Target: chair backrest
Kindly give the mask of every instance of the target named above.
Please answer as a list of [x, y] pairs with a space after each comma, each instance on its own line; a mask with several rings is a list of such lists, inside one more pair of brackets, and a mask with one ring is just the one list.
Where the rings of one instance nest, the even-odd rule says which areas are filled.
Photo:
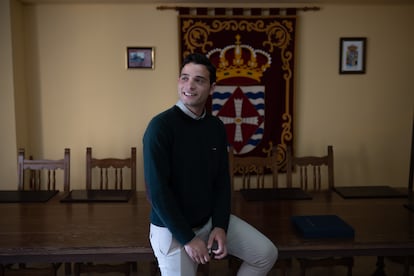
[[[294, 187], [292, 178], [293, 178], [294, 171], [297, 171], [300, 181], [300, 187], [305, 190], [321, 190], [326, 188], [322, 187], [322, 183], [327, 182], [329, 190], [334, 187], [334, 173], [333, 148], [330, 144], [327, 148], [327, 155], [321, 156], [302, 156], [304, 157], [293, 156], [290, 146], [287, 151], [287, 187]], [[322, 182], [322, 170], [324, 166], [327, 173], [326, 181]], [[312, 181], [312, 187], [309, 187], [308, 182]]]
[[232, 146], [229, 149], [229, 168], [230, 172], [232, 189], [234, 190], [234, 184], [235, 176], [240, 176], [242, 181], [242, 189], [261, 188], [265, 188], [265, 175], [271, 172], [272, 176], [272, 186], [270, 187], [277, 188], [278, 186], [278, 169], [277, 156], [274, 150], [272, 151], [270, 156], [262, 157], [254, 156], [242, 157], [235, 155]]
[[[68, 193], [70, 189], [70, 149], [66, 148], [65, 147], [63, 159], [56, 160], [44, 159], [25, 159], [25, 149], [19, 149], [18, 154], [18, 189], [21, 190], [29, 189], [30, 190], [56, 190], [56, 174], [57, 170], [63, 170], [63, 190]], [[29, 183], [29, 187], [25, 187], [25, 172], [29, 170], [30, 172]], [[42, 179], [46, 179], [46, 183], [44, 185]]]
[[[86, 151], [86, 190], [95, 189], [104, 190], [111, 189], [122, 190], [127, 189], [136, 190], [136, 148], [134, 147], [131, 148], [131, 153], [130, 157], [124, 159], [118, 158], [106, 158], [98, 159], [92, 157], [92, 148], [88, 147]], [[92, 177], [94, 168], [99, 168], [99, 187], [95, 188], [93, 184]], [[124, 180], [126, 176], [124, 172], [128, 169], [130, 170], [130, 181], [131, 179], [130, 187], [124, 187]]]

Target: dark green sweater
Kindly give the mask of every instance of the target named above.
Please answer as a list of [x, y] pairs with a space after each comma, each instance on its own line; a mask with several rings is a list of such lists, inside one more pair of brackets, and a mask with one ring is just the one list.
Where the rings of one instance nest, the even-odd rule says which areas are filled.
[[147, 192], [152, 205], [152, 209], [150, 217], [151, 223], [158, 226], [167, 227], [178, 241], [183, 245], [192, 240], [195, 235], [192, 228], [203, 226], [211, 216], [213, 227], [220, 227], [227, 230], [230, 212], [230, 180], [228, 162], [226, 132], [223, 124], [218, 118], [208, 114], [202, 119], [196, 120], [189, 117], [179, 107], [175, 106], [152, 118], [146, 130], [143, 139], [144, 172]]

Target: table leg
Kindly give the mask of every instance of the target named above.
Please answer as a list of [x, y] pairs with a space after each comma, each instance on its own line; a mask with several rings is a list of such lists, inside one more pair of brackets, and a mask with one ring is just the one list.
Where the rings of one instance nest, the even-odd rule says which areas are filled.
[[372, 276], [386, 276], [384, 268], [385, 268], [384, 256], [378, 256], [377, 259], [376, 266], [376, 270], [373, 274]]

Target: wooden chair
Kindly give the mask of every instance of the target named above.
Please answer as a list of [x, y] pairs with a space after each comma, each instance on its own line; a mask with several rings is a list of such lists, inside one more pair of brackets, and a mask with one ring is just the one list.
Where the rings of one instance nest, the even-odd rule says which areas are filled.
[[[21, 190], [29, 189], [30, 190], [58, 190], [56, 187], [56, 174], [58, 170], [63, 170], [63, 188], [62, 186], [64, 192], [69, 192], [70, 188], [70, 149], [66, 148], [64, 151], [64, 155], [63, 159], [58, 160], [42, 159], [25, 159], [25, 149], [20, 149], [18, 153], [18, 189]], [[29, 183], [28, 182], [29, 187], [25, 187], [25, 174], [26, 170], [30, 172]], [[46, 178], [46, 184], [42, 180]]]
[[[287, 154], [287, 186], [290, 187], [294, 186], [292, 178], [294, 174], [294, 170], [298, 170], [300, 187], [304, 190], [313, 190], [318, 191], [324, 189], [332, 189], [334, 186], [334, 171], [333, 148], [330, 144], [327, 149], [327, 155], [321, 156], [307, 156], [301, 157], [293, 156], [290, 147], [288, 147]], [[327, 183], [327, 187], [323, 187], [322, 182], [323, 178], [321, 172], [324, 166], [327, 171], [327, 176], [325, 179]], [[308, 183], [312, 180], [312, 187], [309, 187]]]
[[[130, 156], [126, 158], [104, 158], [100, 159], [92, 157], [92, 148], [87, 146], [86, 153], [86, 189], [89, 190], [93, 189], [96, 190], [131, 190], [136, 191], [136, 148], [132, 146]], [[82, 273], [122, 273], [129, 276], [132, 270], [135, 274], [137, 270], [137, 262], [129, 262], [112, 264], [94, 263], [87, 262], [89, 263], [75, 263], [74, 268], [74, 274], [79, 275]], [[130, 173], [130, 184], [125, 186], [125, 180], [127, 177], [127, 169]], [[93, 180], [94, 170], [97, 170], [98, 174], [98, 181], [94, 182]]]
[[229, 149], [229, 166], [231, 181], [232, 189], [235, 189], [234, 184], [236, 176], [241, 176], [242, 185], [242, 189], [261, 188], [265, 188], [265, 179], [266, 175], [270, 169], [272, 176], [272, 188], [278, 188], [278, 171], [277, 156], [273, 150], [271, 156], [261, 157], [255, 156], [245, 157], [241, 157], [234, 154], [232, 146]]
[[[242, 189], [253, 189], [274, 188], [278, 188], [278, 169], [279, 169], [276, 151], [275, 147], [269, 156], [261, 157], [255, 156], [243, 157], [235, 155], [232, 146], [229, 149], [229, 166], [232, 189], [235, 190], [235, 177], [241, 177]], [[288, 275], [288, 274], [292, 267], [292, 259], [279, 259], [273, 269], [279, 269], [283, 275]], [[241, 262], [242, 261], [232, 255], [228, 257], [231, 276], [232, 275], [236, 275]], [[267, 175], [271, 174], [271, 185], [265, 185], [266, 174]]]
[[[86, 151], [86, 190], [94, 189], [105, 190], [110, 189], [121, 190], [128, 189], [136, 191], [136, 148], [132, 146], [130, 157], [124, 159], [118, 158], [108, 158], [98, 159], [92, 157], [92, 148], [88, 147]], [[95, 183], [93, 183], [92, 178], [94, 168], [99, 169], [99, 187], [96, 187]], [[129, 187], [124, 187], [124, 180], [126, 177], [123, 172], [127, 170], [131, 171], [130, 172], [130, 183]], [[111, 171], [112, 173], [112, 180], [111, 177]]]
[[[321, 156], [306, 156], [300, 157], [292, 155], [291, 148], [288, 148], [287, 153], [287, 186], [290, 187], [296, 186], [292, 180], [296, 170], [296, 174], [299, 178], [299, 184], [302, 189], [318, 191], [322, 190], [331, 189], [334, 187], [334, 165], [333, 148], [330, 144], [327, 148], [327, 155]], [[314, 258], [298, 258], [302, 276], [306, 276], [306, 270], [315, 267], [324, 267], [343, 266], [347, 268], [347, 275], [351, 276], [354, 262], [353, 257], [331, 257], [329, 258], [316, 259]], [[323, 171], [326, 171], [326, 177], [321, 176]]]
[[[18, 190], [58, 190], [57, 179], [56, 175], [57, 175], [61, 169], [63, 174], [62, 187], [64, 192], [69, 192], [70, 188], [70, 149], [66, 148], [64, 151], [64, 155], [63, 159], [54, 160], [48, 159], [41, 159], [25, 158], [25, 149], [19, 149], [18, 154]], [[57, 275], [57, 272], [61, 265], [61, 263], [53, 263], [51, 264], [29, 264], [24, 264], [6, 265], [3, 267], [4, 275], [22, 275], [26, 276], [33, 275]], [[65, 263], [65, 274], [67, 275], [71, 274], [71, 266], [69, 263]], [[25, 183], [25, 177], [28, 173], [29, 179], [28, 183]]]

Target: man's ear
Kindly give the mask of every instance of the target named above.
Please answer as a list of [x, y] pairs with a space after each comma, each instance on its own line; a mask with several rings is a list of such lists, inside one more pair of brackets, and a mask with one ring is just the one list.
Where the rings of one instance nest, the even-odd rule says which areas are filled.
[[210, 87], [210, 95], [212, 95], [215, 90], [216, 84], [215, 82], [211, 84]]

